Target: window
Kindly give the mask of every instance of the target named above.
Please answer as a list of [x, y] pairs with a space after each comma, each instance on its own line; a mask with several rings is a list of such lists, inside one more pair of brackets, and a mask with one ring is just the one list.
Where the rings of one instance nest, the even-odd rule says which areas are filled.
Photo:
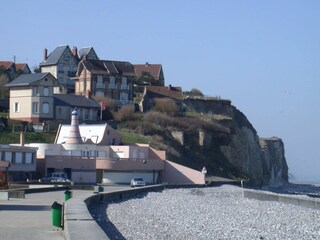
[[126, 77], [122, 77], [122, 85], [127, 85], [127, 78]]
[[84, 109], [84, 119], [89, 119], [89, 110], [88, 109]]
[[102, 84], [103, 83], [103, 79], [102, 75], [98, 75], [97, 78], [97, 83], [101, 83]]
[[120, 100], [124, 101], [128, 101], [128, 94], [126, 93], [120, 93]]
[[44, 96], [48, 96], [49, 94], [49, 88], [48, 87], [44, 87]]
[[20, 103], [19, 102], [15, 102], [14, 105], [14, 112], [20, 112]]
[[28, 164], [32, 164], [33, 162], [33, 154], [31, 153], [26, 153], [25, 158], [25, 163]]
[[47, 102], [43, 103], [42, 108], [43, 113], [49, 113], [49, 103], [45, 103]]
[[8, 161], [11, 163], [12, 163], [12, 152], [5, 152], [5, 159], [3, 160]]
[[114, 76], [110, 76], [110, 80], [109, 89], [116, 89], [115, 81], [115, 77]]
[[38, 87], [33, 87], [32, 90], [32, 95], [34, 96], [38, 96], [39, 94], [39, 92]]
[[20, 164], [22, 163], [23, 157], [23, 153], [21, 152], [16, 152], [15, 157], [15, 163]]
[[39, 113], [39, 109], [38, 104], [39, 106], [38, 102], [33, 102], [32, 105], [32, 113]]

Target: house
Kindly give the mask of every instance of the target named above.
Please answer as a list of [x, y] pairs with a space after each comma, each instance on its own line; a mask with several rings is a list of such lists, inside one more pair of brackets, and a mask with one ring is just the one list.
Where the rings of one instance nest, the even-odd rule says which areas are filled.
[[54, 119], [54, 105], [53, 88], [59, 86], [58, 82], [52, 74], [48, 73], [36, 73], [34, 74], [22, 74], [16, 78], [6, 85], [10, 90], [9, 116], [11, 120], [12, 119], [31, 122], [41, 122]]
[[[151, 64], [147, 62], [148, 63], [142, 64], [136, 64], [132, 65], [134, 66], [135, 74], [138, 81], [139, 79], [142, 81], [140, 81], [142, 85], [154, 85], [163, 86], [165, 85], [165, 81], [163, 71], [162, 65], [160, 64]], [[143, 82], [146, 81], [148, 82]]]
[[71, 94], [54, 94], [55, 117], [53, 118], [56, 120], [60, 120], [61, 122], [70, 121], [71, 117], [71, 113], [74, 108], [77, 108], [79, 115], [79, 120], [82, 121], [95, 121], [99, 119], [98, 113], [102, 106], [93, 100], [84, 96]]
[[[30, 179], [36, 176], [37, 169], [36, 168], [36, 156], [37, 148], [28, 146], [24, 146], [23, 141], [21, 145], [10, 144], [12, 145], [0, 145], [0, 161], [4, 161], [10, 164], [9, 169], [9, 179], [15, 181], [24, 181], [29, 178]], [[24, 139], [24, 136], [21, 136], [21, 139]], [[20, 133], [23, 135], [25, 132]]]
[[80, 96], [69, 94], [54, 94], [54, 88], [59, 87], [59, 84], [56, 78], [50, 73], [35, 73], [33, 74], [22, 74], [18, 77], [5, 85], [10, 89], [9, 114], [10, 119], [37, 123], [55, 120], [61, 120], [61, 122], [68, 121], [71, 119], [71, 113], [74, 108], [78, 107], [81, 114], [80, 120], [85, 120], [94, 121], [98, 119], [98, 110], [100, 109], [100, 105], [93, 100], [89, 99], [84, 96]]
[[96, 53], [93, 47], [83, 47], [85, 48], [81, 48], [78, 52], [78, 55], [79, 59], [87, 58], [85, 59], [89, 60], [99, 60], [99, 58]]
[[29, 66], [25, 63], [16, 63], [9, 61], [0, 61], [0, 90], [1, 88], [0, 95], [0, 111], [8, 111], [9, 107], [8, 105], [9, 101], [9, 95], [8, 90], [4, 88], [5, 84], [6, 84], [19, 75], [23, 73], [31, 73]]
[[75, 93], [78, 95], [84, 95], [88, 97], [108, 97], [114, 100], [117, 106], [120, 107], [127, 104], [133, 104], [133, 81], [135, 77], [134, 68], [132, 64], [128, 62], [117, 61], [103, 60], [91, 60], [84, 58], [79, 64], [79, 65], [75, 80]]
[[79, 59], [76, 46], [72, 51], [68, 45], [67, 45], [57, 47], [53, 52], [51, 52], [48, 56], [47, 49], [44, 49], [44, 60], [40, 64], [40, 73], [50, 73], [57, 79], [59, 83], [58, 87], [54, 89], [54, 93], [61, 93], [65, 94], [70, 93], [74, 93], [74, 81], [72, 78], [74, 77], [77, 70]]
[[147, 183], [152, 184], [163, 182], [167, 182], [170, 184], [204, 184], [204, 175], [200, 172], [166, 160], [165, 152], [151, 148], [148, 144], [120, 145], [118, 136], [115, 130], [108, 128], [106, 124], [94, 125], [79, 125], [78, 113], [75, 109], [72, 113], [71, 125], [67, 126], [65, 125], [60, 127], [54, 144], [31, 143], [29, 146], [38, 148], [37, 155], [37, 161], [40, 166], [44, 166], [42, 175], [55, 172], [65, 172], [71, 180], [76, 183], [103, 183], [107, 184], [112, 183], [124, 183], [128, 184], [133, 177], [142, 177]]
[[0, 67], [2, 67], [6, 72], [6, 73], [10, 80], [11, 80], [16, 76], [23, 73], [28, 74], [26, 73], [31, 73], [31, 71], [27, 63], [15, 63], [11, 61], [0, 61]]
[[142, 98], [142, 99], [139, 105], [140, 109], [141, 112], [145, 112], [150, 110], [154, 105], [154, 100], [157, 98], [169, 98], [175, 101], [181, 110], [183, 110], [183, 95], [182, 91], [180, 87], [173, 87], [171, 85], [167, 86], [145, 86], [144, 88], [144, 92]]
[[29, 64], [23, 63], [17, 63], [15, 64], [16, 66], [16, 71], [20, 71], [22, 73], [27, 74], [31, 73], [31, 71], [28, 65]]

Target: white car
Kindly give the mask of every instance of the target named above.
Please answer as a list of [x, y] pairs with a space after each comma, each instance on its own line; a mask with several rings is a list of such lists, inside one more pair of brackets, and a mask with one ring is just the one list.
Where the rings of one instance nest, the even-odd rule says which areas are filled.
[[42, 178], [38, 181], [43, 182], [72, 182], [66, 177], [68, 176], [64, 173], [51, 173], [49, 174], [45, 177]]
[[131, 179], [131, 181], [130, 186], [133, 187], [144, 186], [146, 185], [145, 181], [141, 178], [135, 178]]

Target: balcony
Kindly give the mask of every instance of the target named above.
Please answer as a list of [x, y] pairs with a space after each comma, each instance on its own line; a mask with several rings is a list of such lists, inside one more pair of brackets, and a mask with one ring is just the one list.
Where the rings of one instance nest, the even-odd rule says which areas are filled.
[[146, 170], [164, 170], [164, 165], [165, 161], [160, 159], [143, 159], [127, 158], [123, 158], [119, 159], [111, 158], [107, 159], [97, 158], [96, 161], [96, 168], [99, 169], [109, 170], [120, 171], [132, 171], [137, 170], [135, 171]]
[[130, 90], [129, 85], [121, 85], [121, 90], [129, 90], [129, 88]]
[[109, 84], [109, 89], [116, 89], [117, 85], [115, 84]]

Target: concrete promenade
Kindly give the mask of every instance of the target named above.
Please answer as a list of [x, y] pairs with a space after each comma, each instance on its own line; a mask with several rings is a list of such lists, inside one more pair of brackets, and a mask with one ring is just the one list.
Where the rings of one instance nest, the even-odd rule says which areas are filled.
[[[0, 200], [0, 240], [13, 240], [17, 239], [22, 240], [65, 240], [64, 231], [60, 228], [54, 227], [52, 224], [51, 209], [51, 205], [56, 201], [61, 204], [64, 202], [64, 189], [63, 191], [59, 191], [39, 193], [26, 194], [24, 199], [20, 199]], [[90, 196], [93, 194], [93, 190], [72, 190], [73, 196], [75, 198], [81, 198], [86, 196]], [[105, 187], [105, 191], [112, 191], [127, 188], [122, 186], [110, 186]]]

